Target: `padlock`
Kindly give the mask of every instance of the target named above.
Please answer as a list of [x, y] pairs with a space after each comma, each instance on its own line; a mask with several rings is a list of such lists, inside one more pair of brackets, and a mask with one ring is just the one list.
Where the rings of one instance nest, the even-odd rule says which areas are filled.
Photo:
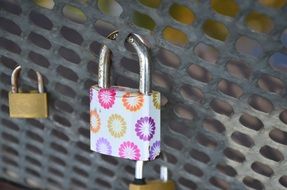
[[174, 190], [176, 189], [174, 181], [168, 179], [168, 168], [165, 166], [161, 166], [160, 171], [160, 178], [159, 180], [155, 180], [147, 181], [143, 178], [143, 161], [137, 161], [136, 164], [135, 173], [135, 177], [134, 182], [129, 185], [129, 190]]
[[[151, 91], [150, 60], [148, 47], [144, 43], [143, 39], [138, 35], [134, 34], [130, 34], [126, 41], [134, 47], [139, 57], [140, 75], [139, 89], [135, 89], [118, 86], [110, 86], [110, 62], [111, 52], [105, 44], [101, 49], [99, 63], [98, 84], [91, 87], [90, 92], [90, 130], [91, 142], [90, 146], [92, 150], [102, 154], [133, 160], [153, 160], [157, 158], [160, 152], [160, 93], [155, 91]], [[113, 32], [107, 37], [110, 39], [115, 39], [119, 33]]]
[[43, 80], [41, 74], [38, 72], [36, 72], [37, 76], [38, 84], [38, 92], [33, 91], [28, 93], [25, 93], [19, 92], [18, 83], [18, 77], [20, 73], [21, 69], [21, 66], [17, 66], [12, 73], [11, 79], [12, 89], [10, 93], [9, 91], [9, 103], [10, 117], [15, 118], [47, 118], [48, 116], [48, 112], [47, 95], [48, 94], [44, 93]]

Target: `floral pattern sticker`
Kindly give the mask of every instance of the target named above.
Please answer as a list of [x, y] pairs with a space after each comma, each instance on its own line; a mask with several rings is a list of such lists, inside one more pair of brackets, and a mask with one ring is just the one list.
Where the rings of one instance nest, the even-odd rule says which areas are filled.
[[101, 126], [100, 119], [99, 115], [96, 110], [94, 110], [90, 112], [90, 127], [91, 125], [90, 129], [93, 133], [97, 133], [100, 129], [100, 124]]
[[140, 156], [141, 156], [140, 154], [140, 150], [137, 145], [136, 146], [133, 142], [129, 141], [125, 141], [127, 142], [123, 142], [120, 146], [119, 150], [119, 154], [121, 158], [127, 158], [135, 160], [139, 160]]
[[160, 98], [160, 94], [156, 92], [153, 92], [152, 94], [152, 98], [153, 104], [156, 109], [160, 109], [161, 105]]
[[132, 93], [128, 92], [123, 95], [122, 102], [125, 108], [130, 111], [133, 112], [139, 111], [143, 106], [144, 100], [144, 99], [142, 94], [140, 94], [136, 96], [131, 96]]
[[110, 134], [114, 137], [119, 138], [123, 136], [124, 136], [124, 133], [125, 135], [127, 129], [127, 125], [124, 119], [121, 115], [117, 114], [114, 114], [110, 116], [108, 120], [108, 127]]
[[135, 130], [136, 134], [140, 139], [144, 141], [148, 141], [152, 139], [152, 138], [155, 133], [156, 126], [155, 128], [155, 122], [153, 118], [149, 117], [141, 117], [137, 122], [135, 126]]
[[153, 160], [157, 158], [155, 157], [158, 157], [160, 153], [160, 141], [156, 141], [155, 144], [154, 142], [150, 149], [150, 158], [148, 159]]
[[96, 151], [102, 153], [102, 154], [106, 154], [108, 155], [112, 154], [112, 147], [110, 143], [107, 139], [103, 138], [99, 138], [96, 143]]
[[107, 109], [111, 108], [113, 106], [115, 102], [116, 93], [115, 89], [111, 88], [109, 89], [100, 89], [99, 94], [98, 92], [98, 97], [100, 105], [104, 108]]

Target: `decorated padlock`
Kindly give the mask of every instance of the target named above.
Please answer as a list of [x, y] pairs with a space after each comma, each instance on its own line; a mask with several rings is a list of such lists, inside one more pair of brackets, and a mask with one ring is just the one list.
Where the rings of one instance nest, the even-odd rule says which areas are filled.
[[[109, 73], [111, 52], [105, 44], [100, 51], [98, 81], [98, 85], [91, 86], [90, 93], [90, 133], [91, 139], [90, 143], [91, 150], [95, 151], [102, 154], [133, 160], [154, 160], [160, 153], [160, 93], [155, 91], [151, 91], [150, 60], [148, 47], [144, 43], [141, 37], [135, 34], [130, 34], [126, 41], [134, 47], [139, 57], [140, 75], [139, 89], [134, 89], [126, 87], [114, 86], [110, 86], [110, 78]], [[108, 36], [109, 39], [115, 39], [119, 33], [115, 32]]]
[[143, 161], [137, 161], [136, 163], [135, 174], [135, 178], [133, 182], [129, 186], [129, 190], [174, 190], [176, 189], [174, 181], [168, 179], [168, 168], [165, 166], [161, 166], [160, 171], [160, 179], [147, 181], [143, 177]]
[[17, 66], [12, 73], [11, 80], [12, 89], [10, 93], [9, 94], [9, 105], [10, 117], [15, 118], [47, 118], [48, 116], [48, 112], [47, 95], [48, 94], [44, 93], [43, 80], [41, 74], [38, 72], [36, 72], [38, 83], [38, 92], [33, 91], [27, 93], [19, 92], [18, 83], [18, 78], [21, 70], [21, 66]]

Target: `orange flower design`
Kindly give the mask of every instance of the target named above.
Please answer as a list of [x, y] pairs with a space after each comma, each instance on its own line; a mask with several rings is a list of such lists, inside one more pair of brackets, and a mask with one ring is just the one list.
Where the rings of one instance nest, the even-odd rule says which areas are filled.
[[127, 127], [127, 125], [123, 117], [117, 114], [113, 114], [109, 117], [108, 122], [108, 129], [112, 136], [117, 137], [115, 138], [119, 138], [125, 135]]
[[133, 97], [132, 95], [131, 97], [132, 93], [128, 92], [123, 95], [122, 102], [125, 108], [130, 111], [132, 112], [136, 112], [142, 108], [143, 107], [144, 99], [143, 95], [141, 94], [137, 94], [137, 95]]
[[160, 93], [156, 92], [154, 92], [152, 93], [152, 97], [153, 105], [154, 105], [156, 109], [160, 109], [161, 105], [160, 98]]
[[93, 110], [95, 111], [91, 111], [90, 114], [90, 127], [91, 125], [90, 129], [93, 133], [97, 133], [100, 129], [100, 118], [98, 113], [96, 112], [98, 111]]

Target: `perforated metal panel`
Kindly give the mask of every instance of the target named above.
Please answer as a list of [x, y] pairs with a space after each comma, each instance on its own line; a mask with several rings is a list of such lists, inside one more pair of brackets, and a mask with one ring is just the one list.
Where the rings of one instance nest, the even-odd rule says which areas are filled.
[[[0, 177], [34, 188], [54, 190], [61, 189], [116, 189], [120, 190], [128, 188], [128, 183], [133, 180], [134, 162], [100, 155], [89, 150], [89, 103], [88, 88], [97, 82], [97, 67], [100, 44], [106, 44], [113, 50], [113, 76], [115, 84], [137, 87], [138, 73], [137, 57], [133, 51], [125, 47], [124, 40], [128, 33], [135, 32], [146, 38], [151, 47], [153, 74], [153, 88], [162, 92], [162, 129], [163, 149], [167, 155], [171, 178], [177, 182], [177, 189], [255, 189], [278, 190], [287, 188], [287, 103], [286, 99], [287, 71], [287, 11], [284, 0], [271, 1], [265, 0], [253, 1], [245, 0], [239, 1], [158, 0], [154, 1], [142, 0], [103, 1], [85, 0], [47, 0], [48, 4], [43, 5], [40, 0], [30, 1], [0, 0], [0, 95]], [[45, 89], [49, 95], [49, 105], [50, 115], [48, 119], [34, 120], [10, 119], [8, 113], [9, 108], [7, 95], [10, 88], [10, 76], [16, 65], [22, 65], [21, 84], [22, 89], [31, 89], [36, 87], [33, 69], [42, 73], [45, 80]], [[159, 165], [164, 162], [158, 160], [145, 165], [145, 175], [148, 179], [159, 177]], [[120, 32], [119, 40], [115, 41], [106, 40], [105, 35], [117, 28]]]

